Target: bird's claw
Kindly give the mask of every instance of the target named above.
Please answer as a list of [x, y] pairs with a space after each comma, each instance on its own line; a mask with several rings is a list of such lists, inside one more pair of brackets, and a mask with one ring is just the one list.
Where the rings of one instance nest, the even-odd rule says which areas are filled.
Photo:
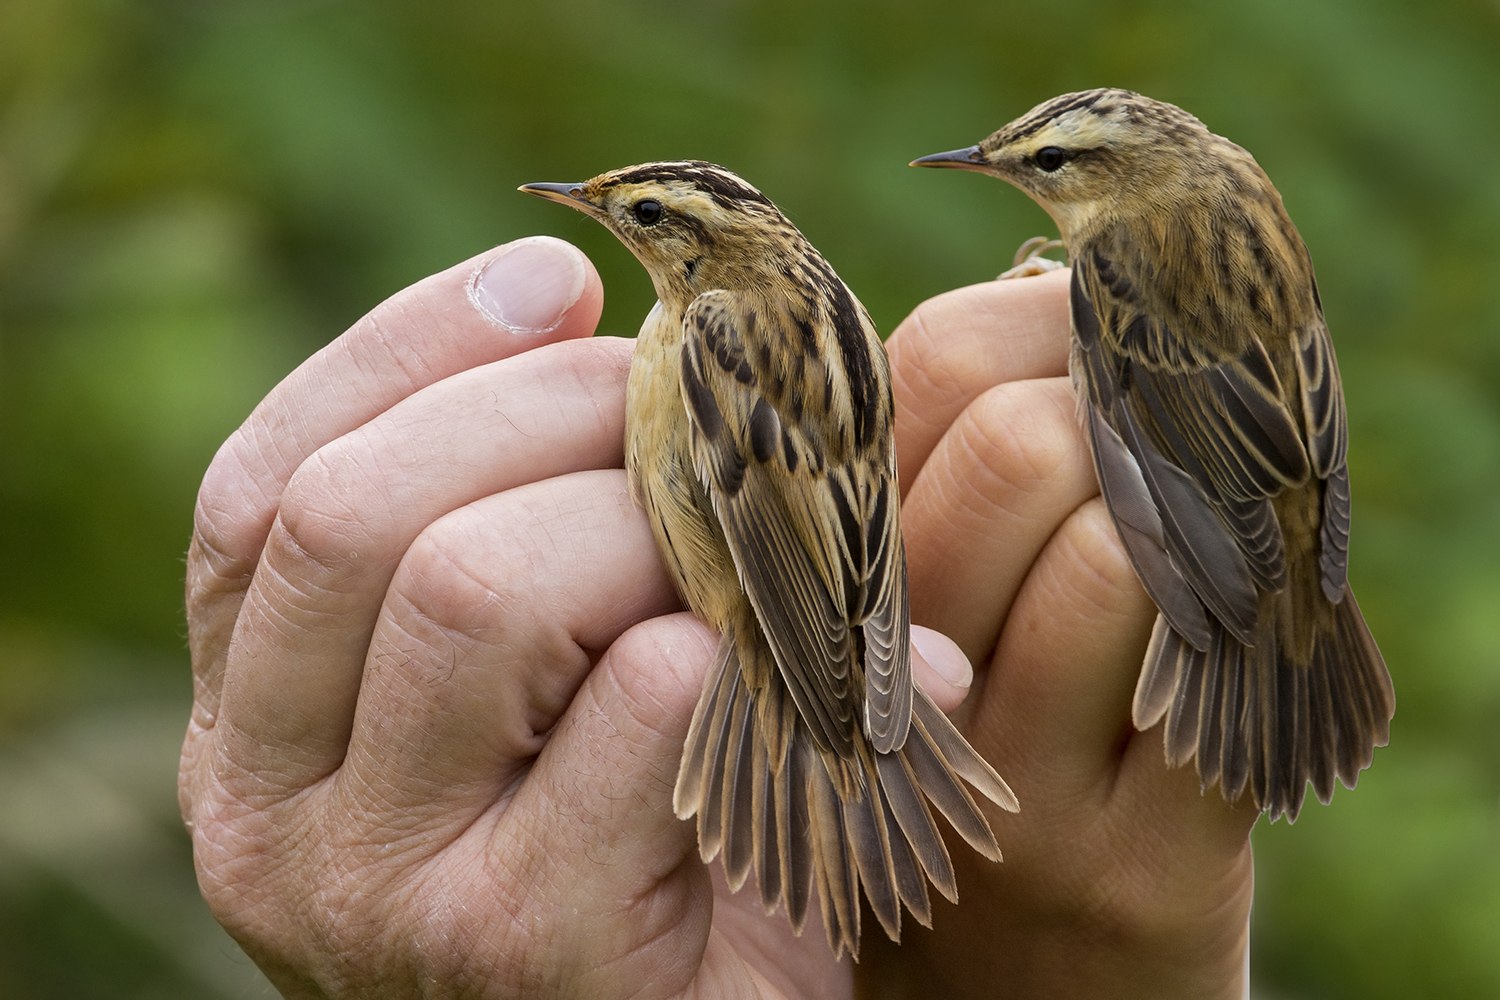
[[1018, 249], [1013, 258], [1013, 266], [999, 275], [997, 280], [1002, 280], [1040, 275], [1067, 266], [1064, 262], [1043, 256], [1049, 252], [1063, 247], [1063, 242], [1059, 239], [1037, 236], [1026, 240]]

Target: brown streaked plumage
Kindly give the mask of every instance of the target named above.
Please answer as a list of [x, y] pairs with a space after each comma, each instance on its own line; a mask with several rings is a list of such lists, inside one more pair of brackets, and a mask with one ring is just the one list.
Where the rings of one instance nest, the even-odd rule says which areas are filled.
[[1387, 738], [1395, 701], [1389, 674], [1347, 584], [1350, 515], [1343, 394], [1307, 251], [1272, 184], [1250, 154], [1179, 108], [1123, 90], [1101, 89], [1055, 97], [969, 148], [920, 158], [913, 165], [956, 167], [998, 176], [1030, 194], [1057, 222], [1072, 261], [1073, 372], [1104, 498], [1144, 587], [1160, 609], [1132, 709], [1141, 730], [1165, 719], [1166, 755], [1174, 766], [1194, 757], [1204, 785], [1218, 783], [1230, 802], [1246, 793], [1272, 817], [1296, 818], [1309, 783], [1326, 803], [1337, 779], [1350, 788]]
[[815, 887], [832, 948], [858, 955], [860, 886], [887, 934], [897, 939], [902, 903], [925, 925], [931, 921], [927, 882], [955, 900], [954, 871], [928, 805], [929, 800], [979, 853], [998, 861], [1000, 852], [988, 822], [959, 778], [1005, 809], [1017, 808], [1012, 791], [911, 681], [905, 555], [900, 532], [888, 361], [867, 313], [818, 252], [763, 194], [730, 172], [705, 162], [685, 161], [629, 166], [578, 184], [530, 184], [520, 189], [580, 209], [608, 227], [646, 266], [660, 299], [641, 329], [627, 387], [626, 464], [636, 495], [647, 514], [666, 564], [689, 605], [724, 636], [691, 725], [673, 799], [679, 817], [695, 816], [704, 861], [722, 853], [729, 883], [736, 891], [752, 873], [767, 910], [781, 903], [800, 932]]

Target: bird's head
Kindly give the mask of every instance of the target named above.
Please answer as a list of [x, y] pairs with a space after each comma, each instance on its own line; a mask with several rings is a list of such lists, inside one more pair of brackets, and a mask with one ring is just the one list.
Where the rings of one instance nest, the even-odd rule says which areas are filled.
[[1203, 142], [1216, 138], [1193, 116], [1176, 107], [1121, 89], [1097, 89], [1059, 96], [1041, 104], [973, 146], [918, 158], [911, 165], [963, 169], [989, 174], [1013, 183], [1039, 203], [1056, 220], [1065, 241], [1089, 226], [1150, 203], [1151, 193], [1185, 182], [1201, 167]]
[[614, 170], [580, 183], [535, 183], [523, 185], [518, 190], [574, 207], [604, 224], [647, 268], [662, 300], [683, 295], [690, 297], [705, 288], [732, 286], [736, 274], [751, 271], [775, 254], [777, 239], [797, 232], [763, 193], [726, 169], [700, 160], [648, 163]]

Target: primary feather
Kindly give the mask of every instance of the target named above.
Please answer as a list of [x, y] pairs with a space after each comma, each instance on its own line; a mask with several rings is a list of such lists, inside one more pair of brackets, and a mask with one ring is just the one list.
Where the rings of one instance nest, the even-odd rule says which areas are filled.
[[905, 554], [901, 539], [888, 362], [869, 316], [824, 259], [765, 196], [733, 174], [710, 164], [684, 160], [625, 168], [577, 185], [534, 185], [528, 189], [581, 208], [608, 226], [647, 267], [660, 299], [641, 330], [627, 390], [627, 469], [677, 586], [693, 610], [723, 633], [718, 658], [691, 722], [674, 796], [677, 814], [697, 818], [701, 856], [722, 858], [732, 888], [753, 878], [767, 908], [783, 905], [799, 931], [816, 893], [832, 948], [858, 954], [861, 890], [886, 933], [897, 939], [903, 905], [924, 925], [931, 920], [927, 884], [955, 900], [954, 870], [930, 809], [934, 806], [977, 851], [997, 861], [1001, 854], [988, 822], [963, 782], [1003, 809], [1017, 808], [1011, 790], [912, 682]]
[[1196, 758], [1200, 777], [1234, 801], [1246, 791], [1269, 816], [1296, 818], [1308, 784], [1327, 802], [1336, 779], [1351, 787], [1388, 735], [1394, 700], [1389, 673], [1348, 587], [1349, 501], [1346, 416], [1337, 369], [1307, 252], [1274, 187], [1251, 155], [1181, 109], [1127, 91], [1103, 89], [1069, 94], [1045, 102], [973, 147], [923, 158], [918, 164], [975, 170], [1003, 178], [1030, 194], [1058, 223], [1072, 262], [1073, 373], [1104, 499], [1145, 589], [1161, 611], [1137, 686], [1133, 721], [1142, 730], [1163, 721], [1167, 758], [1174, 765]]

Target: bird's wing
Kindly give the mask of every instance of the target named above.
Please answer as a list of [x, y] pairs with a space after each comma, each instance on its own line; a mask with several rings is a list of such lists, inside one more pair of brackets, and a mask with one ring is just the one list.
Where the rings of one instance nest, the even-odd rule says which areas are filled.
[[[1342, 471], [1343, 413], [1325, 330], [1309, 330], [1301, 339], [1301, 386], [1285, 386], [1259, 338], [1222, 338], [1236, 346], [1220, 348], [1189, 328], [1193, 320], [1151, 312], [1132, 291], [1132, 276], [1097, 250], [1076, 260], [1071, 289], [1075, 344], [1075, 369], [1087, 392], [1087, 419], [1102, 489], [1144, 585], [1174, 628], [1197, 648], [1205, 648], [1210, 635], [1206, 611], [1243, 642], [1252, 644], [1260, 591], [1278, 590], [1287, 581], [1283, 537], [1271, 500], [1287, 488], [1303, 485], [1314, 474], [1331, 479]], [[1347, 488], [1345, 484], [1343, 523], [1347, 532]]]
[[[888, 434], [877, 435], [877, 446], [863, 450], [849, 446], [851, 414], [840, 417], [828, 361], [802, 350], [795, 365], [779, 358], [772, 344], [807, 346], [808, 334], [784, 311], [752, 308], [728, 290], [702, 293], [686, 310], [681, 385], [690, 422], [693, 463], [717, 513], [743, 586], [795, 704], [821, 746], [843, 752], [852, 748], [854, 727], [862, 725], [877, 750], [887, 751], [904, 745], [911, 717], [908, 606], [894, 457]], [[872, 379], [888, 418], [890, 402], [882, 352], [876, 370], [848, 374]], [[875, 353], [882, 351], [861, 308], [852, 305]]]
[[1331, 341], [1320, 308], [1319, 320], [1299, 346], [1297, 372], [1301, 388], [1302, 418], [1307, 431], [1308, 451], [1314, 474], [1324, 481], [1320, 543], [1320, 565], [1322, 589], [1330, 601], [1339, 603], [1346, 587], [1350, 522], [1350, 492], [1346, 459], [1348, 434], [1341, 382]]

